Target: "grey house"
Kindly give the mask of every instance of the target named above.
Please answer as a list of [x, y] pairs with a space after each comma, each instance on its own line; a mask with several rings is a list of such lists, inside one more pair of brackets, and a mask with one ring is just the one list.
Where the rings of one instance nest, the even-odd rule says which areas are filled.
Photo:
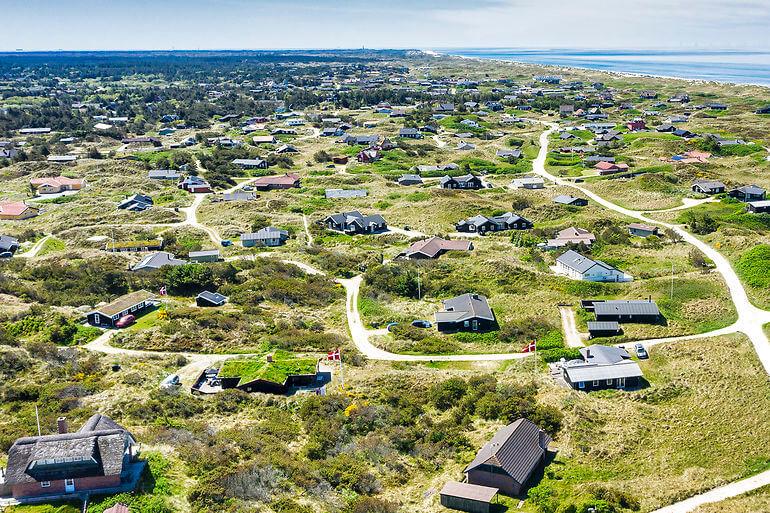
[[559, 204], [570, 206], [585, 206], [588, 204], [588, 200], [583, 198], [574, 197], [569, 195], [559, 195], [553, 199], [553, 202]]
[[419, 185], [423, 184], [423, 181], [419, 174], [402, 174], [398, 179], [398, 184], [404, 186], [415, 185]]
[[188, 262], [180, 259], [176, 259], [174, 255], [168, 252], [162, 251], [161, 252], [153, 253], [145, 257], [138, 263], [131, 267], [131, 271], [139, 271], [154, 270], [169, 266], [177, 266], [187, 264]]
[[656, 323], [662, 319], [662, 315], [656, 303], [650, 299], [645, 300], [602, 300], [584, 301], [586, 311], [593, 311], [597, 321], [610, 321], [636, 323]]
[[364, 215], [358, 211], [353, 211], [335, 214], [327, 217], [324, 221], [324, 223], [328, 229], [341, 232], [348, 234], [370, 234], [387, 230], [387, 223], [380, 214]]
[[729, 192], [729, 196], [744, 202], [760, 201], [766, 199], [766, 190], [755, 185], [747, 185], [734, 189]]
[[720, 181], [712, 180], [695, 180], [692, 184], [691, 188], [693, 192], [695, 192], [710, 195], [724, 193], [726, 188], [725, 184]]
[[220, 251], [217, 249], [212, 249], [208, 250], [192, 251], [188, 253], [188, 257], [191, 262], [201, 263], [208, 262], [215, 262], [219, 261], [220, 257]]
[[279, 229], [271, 226], [267, 226], [254, 233], [245, 233], [240, 236], [243, 247], [251, 247], [260, 246], [273, 247], [282, 245], [289, 237], [288, 231]]
[[474, 190], [483, 188], [483, 183], [480, 177], [470, 174], [457, 177], [444, 176], [440, 180], [440, 187], [446, 189], [472, 189]]
[[438, 331], [443, 332], [472, 331], [486, 331], [497, 327], [497, 321], [484, 295], [467, 293], [447, 300], [442, 300], [443, 309], [435, 313], [435, 319]]
[[521, 494], [532, 475], [545, 460], [551, 440], [551, 436], [527, 419], [521, 418], [499, 430], [490, 441], [481, 448], [474, 459], [466, 468], [467, 483], [496, 488], [506, 495], [517, 496]]
[[4, 235], [0, 235], [0, 253], [8, 252], [15, 253], [19, 248], [19, 243], [17, 239], [9, 236]]
[[643, 374], [638, 364], [632, 360], [628, 352], [624, 349], [609, 346], [593, 345], [588, 347], [580, 348], [581, 359], [571, 360], [562, 364], [563, 378], [574, 389], [586, 391], [614, 388], [621, 389], [638, 386]]
[[511, 212], [506, 213], [498, 216], [488, 217], [482, 215], [478, 215], [458, 222], [455, 227], [458, 232], [484, 234], [488, 232], [496, 232], [510, 230], [521, 230], [530, 229], [534, 226], [532, 222], [518, 215]]
[[121, 209], [129, 211], [141, 211], [149, 209], [153, 205], [153, 201], [151, 197], [143, 194], [135, 194], [128, 197], [118, 203], [118, 209]]

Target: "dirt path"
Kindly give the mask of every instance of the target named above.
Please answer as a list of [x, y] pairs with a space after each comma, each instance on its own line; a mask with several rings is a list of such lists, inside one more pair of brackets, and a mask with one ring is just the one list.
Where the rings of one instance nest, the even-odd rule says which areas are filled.
[[702, 494], [697, 495], [685, 500], [665, 507], [657, 510], [651, 513], [690, 513], [705, 504], [714, 503], [744, 494], [762, 487], [770, 485], [770, 471], [766, 471], [746, 479], [715, 488]]
[[574, 310], [570, 307], [562, 306], [559, 309], [566, 343], [569, 348], [577, 348], [584, 347], [583, 338], [577, 329]]
[[47, 240], [49, 240], [52, 236], [50, 233], [39, 240], [27, 251], [23, 253], [16, 255], [20, 258], [35, 258], [42, 248]]
[[309, 229], [309, 222], [306, 215], [302, 213], [303, 224], [306, 237], [307, 238], [306, 243], [307, 246], [310, 247], [313, 245], [314, 241]]

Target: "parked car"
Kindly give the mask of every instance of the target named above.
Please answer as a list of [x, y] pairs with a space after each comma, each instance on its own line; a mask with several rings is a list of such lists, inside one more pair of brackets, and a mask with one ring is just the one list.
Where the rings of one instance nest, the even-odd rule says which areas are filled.
[[254, 187], [250, 185], [245, 185], [243, 188], [243, 190], [249, 192], [254, 190]]
[[221, 240], [221, 245], [224, 247], [228, 247], [232, 245], [232, 241], [228, 240]]
[[634, 347], [635, 351], [636, 354], [639, 359], [645, 359], [649, 358], [649, 355], [647, 351], [641, 343], [637, 343]]
[[118, 328], [124, 328], [129, 326], [133, 324], [136, 320], [135, 316], [130, 314], [129, 314], [120, 318], [114, 325]]
[[400, 323], [395, 322], [391, 322], [386, 325], [386, 327], [389, 332], [392, 331], [392, 327], [393, 328], [399, 324]]
[[0, 259], [5, 258], [11, 258], [13, 255], [13, 253], [8, 251], [4, 252], [0, 252]]
[[430, 328], [432, 327], [432, 323], [426, 320], [415, 320], [410, 324], [414, 327], [421, 328]]

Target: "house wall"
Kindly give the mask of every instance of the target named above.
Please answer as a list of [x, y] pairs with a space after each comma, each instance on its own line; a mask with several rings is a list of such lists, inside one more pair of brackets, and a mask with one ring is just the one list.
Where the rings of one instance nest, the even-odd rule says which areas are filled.
[[506, 495], [511, 496], [517, 496], [521, 491], [522, 485], [509, 476], [504, 474], [493, 473], [476, 468], [467, 473], [467, 483], [472, 484], [496, 488]]
[[[476, 331], [480, 332], [489, 330], [494, 328], [494, 322], [484, 319], [474, 319], [478, 322], [478, 327], [475, 331], [473, 328], [473, 319], [469, 319], [468, 321], [454, 322], [441, 322], [437, 323], [437, 329], [441, 332], [455, 332], [460, 331], [471, 332]], [[466, 322], [468, 323], [466, 327]]]
[[440, 501], [441, 505], [447, 508], [472, 513], [489, 513], [491, 504], [487, 503], [449, 495], [441, 494], [440, 497]]
[[588, 392], [597, 390], [635, 388], [639, 383], [639, 378], [635, 377], [625, 378], [624, 381], [616, 378], [611, 380], [587, 381], [583, 383], [582, 387], [580, 386], [580, 382], [571, 382], [564, 371], [564, 379], [569, 383], [572, 388], [580, 391], [584, 391]]
[[[64, 480], [56, 480], [49, 482], [52, 484], [48, 487], [42, 487], [39, 482], [17, 484], [11, 486], [13, 498], [24, 498], [66, 493]], [[118, 474], [117, 476], [97, 476], [74, 479], [75, 492], [96, 490], [100, 489], [118, 487], [122, 481]]]

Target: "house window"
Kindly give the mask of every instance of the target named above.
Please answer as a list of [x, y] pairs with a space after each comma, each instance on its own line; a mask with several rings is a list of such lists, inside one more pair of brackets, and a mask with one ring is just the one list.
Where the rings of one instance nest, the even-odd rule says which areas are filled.
[[469, 328], [469, 320], [468, 322], [467, 320], [463, 322], [463, 326], [467, 328], [468, 326]]
[[43, 481], [40, 483], [42, 488], [47, 488], [51, 486], [51, 482], [49, 481]]
[[100, 316], [97, 312], [95, 315], [94, 313], [94, 323], [98, 325], [102, 323], [101, 322]]
[[596, 387], [598, 387], [600, 383], [600, 381], [598, 380], [594, 380], [593, 382], [593, 386]]
[[581, 382], [583, 381], [579, 382], [578, 383], [578, 388], [581, 389], [585, 389], [585, 382]]
[[612, 385], [613, 383], [613, 379], [607, 379], [607, 385]]

